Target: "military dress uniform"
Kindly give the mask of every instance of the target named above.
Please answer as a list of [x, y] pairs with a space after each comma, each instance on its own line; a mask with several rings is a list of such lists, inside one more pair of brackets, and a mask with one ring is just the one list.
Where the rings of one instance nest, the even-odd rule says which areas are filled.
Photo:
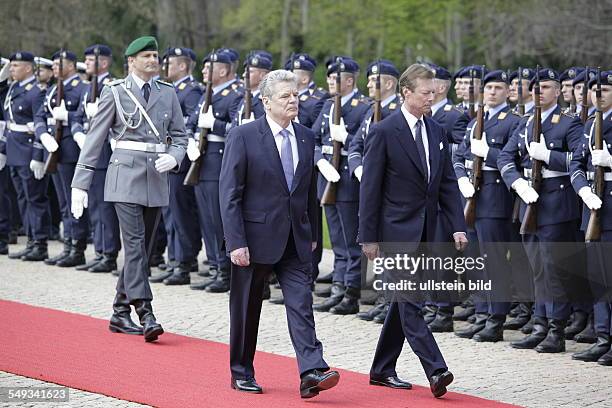
[[[260, 68], [269, 71], [272, 69], [272, 60], [268, 58], [265, 54], [258, 54], [253, 52], [248, 55], [244, 65], [246, 70], [247, 65], [251, 67]], [[251, 90], [252, 99], [251, 100], [251, 111], [253, 119], [257, 119], [265, 114], [265, 111], [261, 96], [259, 89]], [[244, 94], [241, 94], [242, 98], [239, 103], [236, 112], [232, 118], [231, 127], [234, 127], [242, 125], [244, 119], [252, 119], [250, 118], [244, 118], [245, 101]]]
[[[25, 250], [11, 255], [13, 258], [18, 256], [25, 260], [32, 260], [41, 261], [47, 257], [47, 241], [50, 229], [49, 218], [49, 203], [47, 197], [48, 178], [42, 174], [42, 168], [44, 164], [43, 146], [36, 140], [34, 133], [34, 115], [42, 106], [44, 102], [44, 92], [40, 89], [33, 74], [31, 77], [19, 82], [13, 82], [8, 89], [2, 103], [3, 117], [6, 123], [4, 135], [0, 140], [0, 153], [6, 156], [6, 164], [10, 171], [10, 176], [16, 191], [20, 213], [28, 239], [28, 244]], [[34, 56], [28, 52], [16, 52], [9, 57], [10, 61], [34, 62]], [[38, 176], [33, 173], [33, 167], [37, 168]]]

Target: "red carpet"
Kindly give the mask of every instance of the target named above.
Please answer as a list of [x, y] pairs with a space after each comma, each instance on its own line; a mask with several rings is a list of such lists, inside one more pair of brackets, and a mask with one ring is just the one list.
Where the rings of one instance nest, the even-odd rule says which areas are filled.
[[511, 407], [509, 405], [456, 393], [448, 393], [443, 399], [435, 400], [427, 388], [417, 387], [410, 392], [369, 386], [367, 375], [341, 370], [341, 380], [337, 387], [309, 400], [300, 400], [298, 391], [299, 380], [294, 359], [258, 351], [256, 358], [257, 381], [264, 387], [264, 395], [248, 395], [231, 390], [229, 386], [228, 345], [204, 340], [166, 333], [157, 343], [145, 344], [142, 337], [109, 333], [106, 321], [76, 314], [0, 300], [0, 370], [113, 397], [161, 407], [264, 407], [268, 408], [305, 407], [310, 403], [322, 407], [500, 407]]

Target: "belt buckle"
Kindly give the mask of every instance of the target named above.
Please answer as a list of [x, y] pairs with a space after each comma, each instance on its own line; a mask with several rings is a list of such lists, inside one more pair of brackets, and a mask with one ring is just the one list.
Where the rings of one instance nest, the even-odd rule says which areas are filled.
[[146, 143], [145, 146], [145, 151], [148, 152], [156, 152], [156, 145], [152, 143]]

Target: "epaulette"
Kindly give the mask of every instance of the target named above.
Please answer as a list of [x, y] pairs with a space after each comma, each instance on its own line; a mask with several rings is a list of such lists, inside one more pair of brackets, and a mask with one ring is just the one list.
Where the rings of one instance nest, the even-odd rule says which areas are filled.
[[299, 97], [299, 100], [303, 102], [304, 101], [308, 100], [308, 99], [310, 96], [307, 92], [303, 94]]
[[43, 91], [47, 90], [46, 89], [46, 85], [40, 84], [42, 83], [38, 83], [36, 84], [39, 89]]
[[76, 78], [71, 81], [71, 86], [75, 87], [76, 86], [78, 85], [81, 80]]
[[109, 86], [114, 86], [119, 85], [125, 82], [125, 78], [120, 78], [122, 79], [117, 79], [112, 81], [107, 84]]
[[160, 84], [165, 85], [169, 87], [174, 87], [174, 85], [159, 79], [157, 79], [156, 82]]

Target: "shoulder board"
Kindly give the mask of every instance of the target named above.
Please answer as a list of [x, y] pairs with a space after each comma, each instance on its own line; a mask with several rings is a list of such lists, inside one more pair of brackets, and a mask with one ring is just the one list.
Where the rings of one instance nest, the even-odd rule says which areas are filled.
[[552, 124], [556, 124], [559, 123], [561, 114], [553, 114], [551, 121]]
[[311, 98], [313, 98], [319, 100], [321, 99], [321, 97], [317, 95], [313, 94], [308, 96]]
[[74, 79], [73, 81], [72, 79], [71, 86], [73, 86], [74, 87], [78, 85], [79, 83], [79, 79]]
[[43, 91], [47, 90], [46, 89], [46, 86], [40, 83], [38, 83], [36, 84], [39, 89]]
[[501, 120], [505, 119], [507, 116], [507, 112], [500, 112], [498, 116], [498, 119]]
[[449, 104], [446, 104], [444, 107], [444, 111], [447, 112], [452, 110], [453, 106]]
[[169, 83], [162, 80], [158, 80], [160, 79], [156, 80], [157, 83], [170, 87], [173, 87], [173, 85]]
[[112, 81], [107, 84], [109, 86], [114, 86], [119, 85], [125, 82], [125, 79], [123, 78], [119, 79], [117, 79]]
[[360, 101], [359, 99], [352, 99], [351, 104], [351, 106], [355, 107], [356, 105], [357, 107]]
[[230, 92], [230, 90], [228, 89], [224, 89], [221, 93], [222, 96], [227, 96]]
[[[231, 86], [233, 90], [237, 90], [240, 86], [239, 84], [235, 83], [234, 82]], [[224, 96], [226, 95], [225, 93]]]
[[81, 82], [85, 84], [88, 84], [92, 81], [86, 80], [82, 80]]
[[389, 104], [389, 110], [395, 110], [397, 107], [397, 103], [393, 102]]
[[308, 93], [304, 93], [306, 94], [301, 95], [299, 99], [301, 101], [305, 101], [309, 98], [309, 94]]
[[27, 84], [25, 87], [26, 91], [28, 91], [32, 89], [33, 88], [33, 84], [31, 83]]
[[186, 87], [187, 86], [186, 83], [182, 82], [184, 83], [179, 84], [178, 89], [180, 90], [184, 90]]

